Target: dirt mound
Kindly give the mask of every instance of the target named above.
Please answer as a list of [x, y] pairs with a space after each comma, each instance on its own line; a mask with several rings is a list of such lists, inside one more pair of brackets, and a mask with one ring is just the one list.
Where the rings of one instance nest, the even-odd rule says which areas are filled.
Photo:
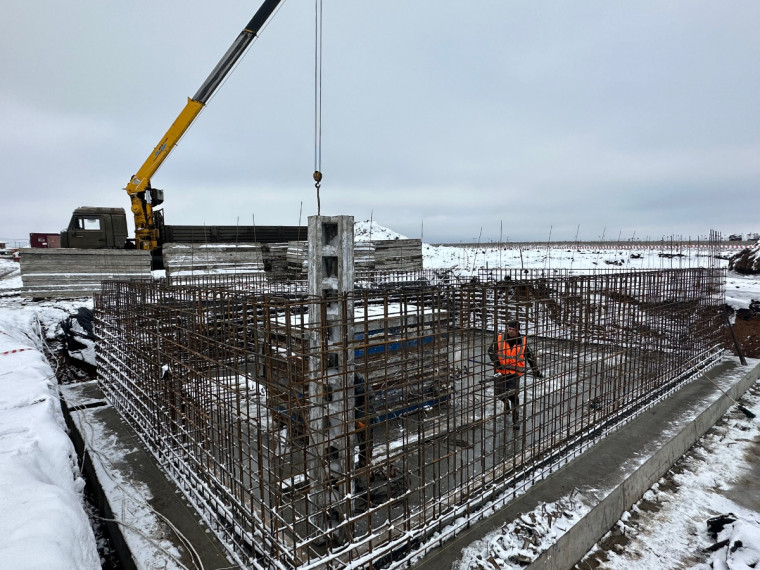
[[747, 248], [735, 254], [729, 258], [729, 269], [742, 274], [760, 274], [760, 244], [757, 244], [751, 248]]
[[750, 304], [748, 309], [740, 309], [736, 312], [736, 316], [733, 328], [735, 334], [745, 356], [751, 358], [760, 358], [760, 301], [753, 299]]

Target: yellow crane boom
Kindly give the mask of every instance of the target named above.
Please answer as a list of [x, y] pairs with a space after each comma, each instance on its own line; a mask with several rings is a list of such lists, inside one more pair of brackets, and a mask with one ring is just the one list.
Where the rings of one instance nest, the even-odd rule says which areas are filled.
[[162, 212], [154, 209], [163, 202], [163, 191], [151, 188], [150, 180], [204, 107], [206, 103], [260, 31], [282, 0], [265, 0], [251, 20], [241, 32], [193, 97], [189, 99], [186, 105], [137, 172], [131, 178], [125, 189], [130, 196], [135, 225], [135, 244], [137, 249], [149, 250], [153, 251], [161, 245]]

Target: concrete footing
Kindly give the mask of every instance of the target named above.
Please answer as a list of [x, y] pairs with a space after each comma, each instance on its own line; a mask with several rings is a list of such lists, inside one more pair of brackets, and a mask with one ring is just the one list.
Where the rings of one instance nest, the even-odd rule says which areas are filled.
[[85, 477], [97, 501], [101, 516], [105, 521], [113, 546], [124, 569], [141, 568], [220, 568], [237, 567], [223, 546], [189, 505], [173, 483], [168, 480], [156, 464], [154, 457], [146, 451], [132, 430], [106, 401], [96, 381], [61, 386], [62, 407]]

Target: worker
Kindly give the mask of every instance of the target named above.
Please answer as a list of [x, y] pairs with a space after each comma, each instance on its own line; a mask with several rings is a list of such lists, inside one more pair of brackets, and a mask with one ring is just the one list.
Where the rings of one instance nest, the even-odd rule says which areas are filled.
[[531, 350], [528, 346], [526, 338], [521, 334], [518, 321], [507, 321], [506, 334], [499, 333], [488, 349], [488, 354], [493, 364], [495, 372], [493, 379], [495, 396], [502, 401], [507, 409], [511, 407], [512, 411], [513, 428], [516, 432], [520, 429], [519, 416], [519, 401], [520, 379], [524, 374], [527, 362], [536, 378], [543, 378], [542, 374], [538, 368]]

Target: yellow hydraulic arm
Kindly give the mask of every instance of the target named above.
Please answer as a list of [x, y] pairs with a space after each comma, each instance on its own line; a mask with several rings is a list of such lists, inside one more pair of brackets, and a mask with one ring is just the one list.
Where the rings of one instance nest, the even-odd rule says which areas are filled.
[[154, 250], [161, 244], [161, 222], [154, 208], [163, 202], [163, 192], [151, 188], [150, 179], [155, 173], [198, 115], [209, 99], [276, 9], [283, 0], [265, 0], [251, 20], [239, 35], [197, 92], [187, 103], [169, 129], [137, 172], [130, 180], [125, 189], [130, 196], [135, 225], [135, 243], [137, 249]]

